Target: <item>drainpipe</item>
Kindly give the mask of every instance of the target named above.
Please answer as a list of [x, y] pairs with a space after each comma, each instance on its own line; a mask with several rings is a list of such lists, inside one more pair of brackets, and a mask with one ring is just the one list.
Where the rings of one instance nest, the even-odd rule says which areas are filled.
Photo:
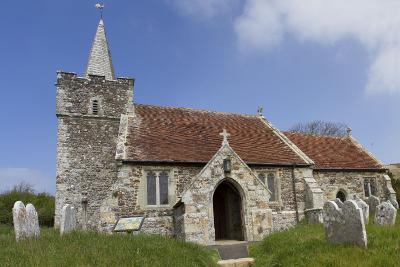
[[295, 168], [296, 164], [292, 165], [292, 183], [294, 198], [295, 205], [296, 217], [296, 222], [299, 223], [299, 215], [297, 199], [297, 195], [295, 181]]

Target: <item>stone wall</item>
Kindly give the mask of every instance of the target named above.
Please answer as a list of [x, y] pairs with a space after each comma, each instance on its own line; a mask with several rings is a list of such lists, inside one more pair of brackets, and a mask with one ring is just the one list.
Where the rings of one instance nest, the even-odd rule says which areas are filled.
[[[153, 233], [170, 235], [174, 235], [174, 211], [173, 207], [177, 202], [178, 197], [182, 194], [185, 185], [189, 185], [192, 180], [201, 170], [204, 167], [200, 165], [150, 165], [148, 164], [142, 165], [131, 163], [124, 163], [118, 167], [117, 178], [111, 186], [102, 202], [100, 212], [100, 224], [102, 229], [109, 231], [111, 230], [118, 218], [135, 215], [142, 215], [146, 216], [142, 230], [147, 233]], [[150, 170], [163, 170], [167, 172], [171, 180], [170, 187], [173, 191], [169, 196], [169, 205], [166, 207], [148, 207], [144, 204], [145, 200], [143, 184], [143, 179], [145, 179], [145, 172]]]
[[322, 189], [324, 193], [324, 201], [334, 200], [338, 191], [341, 190], [345, 192], [347, 199], [354, 194], [363, 199], [365, 199], [364, 188], [364, 178], [374, 178], [376, 182], [377, 197], [378, 197], [382, 200], [387, 200], [387, 195], [386, 182], [384, 178], [384, 173], [380, 172], [351, 171], [350, 171], [322, 171], [314, 170], [314, 177]]
[[[60, 72], [57, 77], [57, 106], [58, 128], [56, 190], [56, 203], [55, 226], [59, 226], [60, 217], [62, 206], [66, 204], [71, 204], [76, 208], [78, 226], [82, 228], [98, 229], [100, 205], [107, 194], [108, 190], [117, 179], [117, 167], [115, 159], [116, 143], [120, 121], [120, 114], [131, 112], [133, 85], [133, 79], [119, 79], [115, 81], [106, 81], [104, 77], [94, 76], [87, 78], [76, 77], [76, 74]], [[91, 100], [94, 96], [99, 100], [100, 107], [97, 115], [91, 114]]]
[[[258, 241], [271, 232], [272, 228], [272, 211], [269, 207], [269, 203], [270, 192], [254, 173], [239, 157], [230, 147], [228, 144], [224, 144], [200, 173], [195, 177], [193, 183], [182, 193], [182, 201], [185, 206], [184, 222], [185, 240], [207, 245], [211, 245], [215, 244], [214, 212], [213, 209], [213, 194], [215, 190], [222, 181], [227, 181], [234, 186], [241, 196], [242, 212], [242, 219], [244, 239], [250, 241]], [[223, 163], [226, 158], [230, 159], [232, 168], [228, 173], [224, 172]]]

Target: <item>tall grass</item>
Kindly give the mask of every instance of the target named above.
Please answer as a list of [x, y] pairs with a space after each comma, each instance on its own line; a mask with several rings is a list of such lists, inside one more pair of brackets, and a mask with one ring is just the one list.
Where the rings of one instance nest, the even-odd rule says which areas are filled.
[[90, 232], [76, 232], [62, 237], [53, 229], [42, 229], [40, 238], [27, 240], [17, 243], [11, 230], [7, 230], [3, 225], [0, 229], [0, 266], [105, 266], [109, 267], [114, 266], [184, 266], [216, 266], [216, 261], [214, 252], [204, 247], [191, 243], [187, 243], [161, 236], [139, 235], [129, 235], [117, 234], [113, 235]]
[[326, 241], [324, 230], [322, 225], [312, 225], [302, 224], [297, 227], [287, 231], [270, 235], [261, 243], [250, 247], [250, 255], [255, 258], [256, 266], [341, 266], [339, 267], [353, 266], [373, 267], [380, 266], [400, 266], [400, 225], [398, 220], [396, 225], [391, 227], [387, 227], [370, 224], [367, 227], [368, 249], [364, 249], [350, 245], [336, 245], [330, 244]]

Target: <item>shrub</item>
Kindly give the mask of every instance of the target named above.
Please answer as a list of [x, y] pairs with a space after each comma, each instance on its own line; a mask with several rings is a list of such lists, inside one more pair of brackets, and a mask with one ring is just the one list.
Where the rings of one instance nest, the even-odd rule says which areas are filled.
[[54, 223], [55, 204], [55, 200], [53, 196], [47, 193], [35, 193], [32, 187], [28, 184], [23, 183], [16, 186], [11, 190], [0, 194], [0, 224], [12, 225], [13, 220], [12, 215], [12, 209], [15, 202], [19, 200], [25, 204], [32, 203], [35, 207], [38, 213], [39, 221], [40, 226], [52, 227]]
[[392, 186], [395, 191], [396, 191], [396, 198], [399, 204], [400, 202], [400, 181], [399, 179], [395, 179], [393, 174], [390, 171], [388, 174], [391, 179]]

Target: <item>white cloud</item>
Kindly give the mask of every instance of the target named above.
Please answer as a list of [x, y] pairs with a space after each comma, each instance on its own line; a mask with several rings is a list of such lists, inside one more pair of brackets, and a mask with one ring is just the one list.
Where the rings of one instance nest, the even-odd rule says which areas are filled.
[[331, 44], [346, 39], [354, 39], [363, 45], [370, 54], [372, 63], [369, 67], [369, 76], [366, 87], [368, 92], [400, 92], [400, 0], [268, 0], [246, 0], [242, 15], [236, 19], [235, 28], [241, 49], [247, 51], [261, 50], [268, 51], [279, 44], [285, 34], [290, 34], [302, 41], [310, 41], [325, 44]]
[[[237, 35], [240, 49], [246, 52], [254, 52], [269, 51], [279, 45], [286, 35], [291, 35], [301, 41], [306, 41], [329, 45], [347, 39], [355, 40], [365, 47], [368, 52], [371, 61], [368, 71], [368, 78], [366, 88], [369, 93], [390, 92], [400, 92], [400, 0], [241, 0], [244, 5], [241, 15], [235, 19], [234, 28]], [[166, 0], [184, 14], [190, 16], [198, 18], [209, 18], [230, 11], [240, 0]]]
[[0, 168], [0, 192], [6, 191], [12, 189], [13, 186], [23, 182], [30, 184], [34, 187], [35, 191], [40, 192], [46, 191], [44, 192], [54, 193], [55, 189], [55, 178], [48, 177], [38, 170], [26, 168]]
[[176, 7], [179, 11], [185, 15], [190, 16], [194, 16], [200, 18], [210, 18], [222, 13], [224, 13], [231, 8], [233, 4], [237, 3], [237, 0], [168, 0], [166, 1]]

